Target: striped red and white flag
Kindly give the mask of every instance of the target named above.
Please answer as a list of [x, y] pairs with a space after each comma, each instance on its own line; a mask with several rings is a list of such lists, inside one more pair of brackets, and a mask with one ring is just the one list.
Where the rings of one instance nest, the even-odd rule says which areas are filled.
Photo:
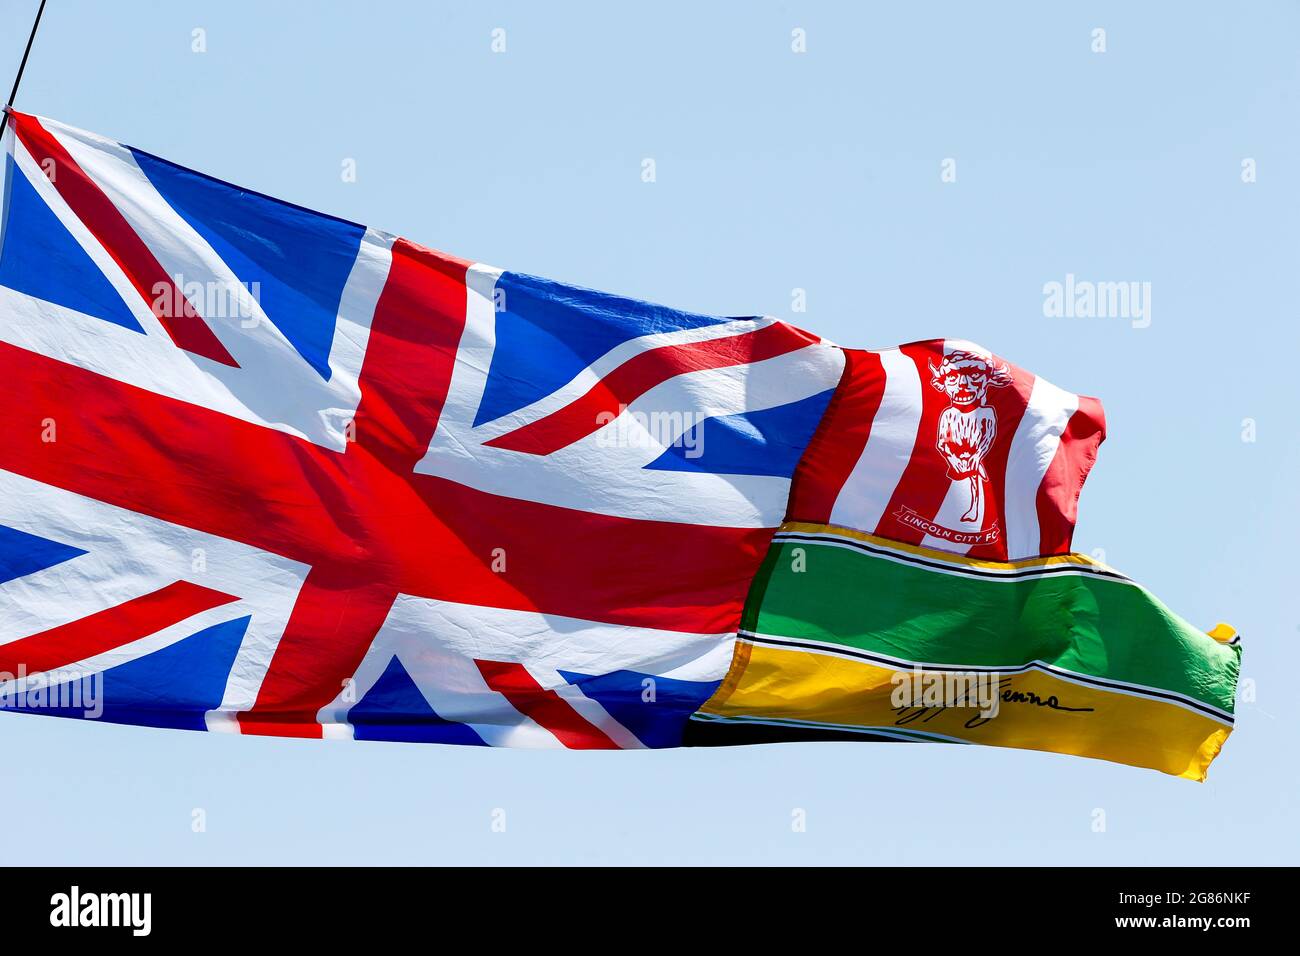
[[992, 560], [1008, 560], [1069, 552], [1080, 491], [1106, 432], [1100, 401], [1068, 392], [964, 340], [930, 340], [878, 351], [848, 350], [842, 381], [795, 475], [788, 520], [841, 525], [897, 540]]

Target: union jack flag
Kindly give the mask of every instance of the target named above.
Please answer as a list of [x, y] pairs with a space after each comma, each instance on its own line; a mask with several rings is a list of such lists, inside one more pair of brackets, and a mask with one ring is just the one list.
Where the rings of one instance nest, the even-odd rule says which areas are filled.
[[842, 350], [773, 318], [727, 318], [688, 313], [491, 268], [233, 186], [115, 142], [35, 116], [12, 113], [6, 137], [6, 181], [0, 257], [0, 614], [0, 703], [11, 707], [64, 671], [102, 679], [103, 719], [146, 725], [265, 734], [572, 748], [670, 747], [728, 669], [746, 590], [786, 509], [792, 476], [845, 369]]

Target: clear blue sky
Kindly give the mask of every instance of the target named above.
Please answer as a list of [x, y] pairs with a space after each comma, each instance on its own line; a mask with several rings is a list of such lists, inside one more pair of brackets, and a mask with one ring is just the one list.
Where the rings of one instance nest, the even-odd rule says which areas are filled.
[[[239, 183], [491, 264], [709, 313], [781, 315], [846, 345], [880, 347], [933, 336], [968, 337], [1067, 388], [1103, 398], [1111, 432], [1083, 498], [1076, 543], [1137, 578], [1193, 623], [1233, 622], [1245, 635], [1244, 674], [1257, 688], [1206, 785], [1080, 758], [970, 747], [822, 744], [632, 753], [562, 753], [246, 739], [0, 714], [0, 810], [8, 858], [33, 863], [1096, 863], [1295, 863], [1300, 619], [1288, 555], [1299, 534], [1300, 417], [1295, 410], [1300, 234], [1300, 9], [1293, 2], [1020, 4], [682, 3], [119, 2], [51, 0], [17, 106], [110, 136]], [[1043, 317], [1043, 284], [1078, 278], [1152, 283], [1151, 322]], [[0, 0], [0, 79], [7, 91], [37, 0]], [[808, 312], [790, 315], [793, 288], [807, 289]], [[807, 811], [807, 833], [791, 832], [791, 809]], [[790, 51], [793, 28], [807, 30], [807, 53]], [[193, 29], [206, 29], [207, 53], [191, 53]], [[957, 182], [940, 182], [943, 159], [956, 159]], [[207, 832], [191, 832], [192, 809], [207, 811]], [[645, 157], [657, 161], [657, 183], [640, 181]], [[357, 182], [341, 182], [343, 159], [357, 160]], [[490, 52], [495, 27], [506, 29], [506, 53]], [[506, 810], [507, 832], [490, 831], [493, 809]], [[1106, 29], [1106, 53], [1091, 52], [1095, 27]], [[1245, 158], [1256, 160], [1257, 183], [1241, 182]], [[1106, 833], [1092, 832], [1094, 809], [1106, 811]]]

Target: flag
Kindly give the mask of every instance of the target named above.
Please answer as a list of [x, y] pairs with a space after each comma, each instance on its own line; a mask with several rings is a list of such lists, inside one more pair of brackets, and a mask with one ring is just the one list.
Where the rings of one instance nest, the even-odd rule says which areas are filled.
[[0, 287], [0, 397], [11, 410], [0, 437], [0, 674], [9, 675], [7, 706], [36, 712], [98, 690], [102, 720], [249, 733], [575, 748], [656, 747], [679, 743], [682, 727], [727, 671], [744, 594], [786, 507], [790, 477], [843, 370], [841, 350], [773, 318], [727, 318], [687, 313], [494, 269], [228, 185], [135, 149], [44, 119], [14, 113], [10, 136]]
[[908, 543], [997, 560], [1069, 552], [1078, 499], [1105, 432], [1104, 414], [1098, 400], [1070, 393], [966, 341], [932, 340], [879, 351], [845, 350], [846, 366], [842, 382], [799, 469], [788, 516], [792, 520], [848, 526]]
[[1234, 631], [1224, 626], [1207, 635], [1180, 618], [1139, 585], [1099, 562], [1076, 553], [1007, 562], [974, 559], [832, 526], [790, 522], [779, 530], [750, 597], [732, 669], [694, 724], [695, 743], [812, 739], [859, 739], [989, 744], [1096, 757], [1199, 780], [1231, 731], [1241, 648]]
[[[6, 135], [6, 184], [0, 236], [0, 398], [12, 412], [0, 420], [0, 708], [153, 726], [256, 734], [510, 746], [622, 749], [677, 746], [717, 713], [755, 639], [740, 624], [766, 606], [764, 583], [786, 540], [776, 529], [830, 524], [967, 559], [998, 562], [1067, 552], [1080, 490], [1105, 429], [1099, 403], [1053, 387], [970, 342], [930, 341], [877, 352], [848, 350], [771, 317], [733, 318], [686, 312], [493, 268], [228, 184], [145, 152], [44, 118], [14, 112]], [[1171, 642], [1167, 669], [1192, 666]], [[1106, 640], [1133, 640], [1116, 618]]]

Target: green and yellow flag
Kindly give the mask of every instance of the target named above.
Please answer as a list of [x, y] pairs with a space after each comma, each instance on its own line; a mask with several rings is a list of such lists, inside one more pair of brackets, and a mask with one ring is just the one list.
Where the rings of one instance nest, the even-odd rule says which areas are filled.
[[1206, 634], [1184, 621], [1141, 586], [1099, 562], [1075, 553], [1007, 562], [974, 559], [834, 526], [791, 522], [783, 525], [752, 588], [732, 666], [718, 691], [694, 719], [695, 743], [837, 738], [974, 743], [1096, 757], [1201, 780], [1231, 730], [1241, 642], [1225, 624]]

